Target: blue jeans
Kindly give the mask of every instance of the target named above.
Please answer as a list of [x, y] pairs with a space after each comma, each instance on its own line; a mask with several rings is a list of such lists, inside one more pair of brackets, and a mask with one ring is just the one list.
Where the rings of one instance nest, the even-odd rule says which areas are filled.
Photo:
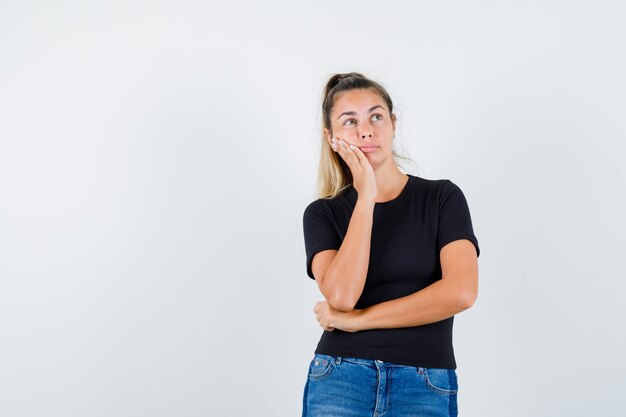
[[370, 359], [353, 358], [315, 354], [310, 364], [303, 396], [303, 417], [407, 417], [411, 416], [438, 417], [457, 417], [457, 395], [458, 387], [456, 371], [452, 369], [417, 367]]

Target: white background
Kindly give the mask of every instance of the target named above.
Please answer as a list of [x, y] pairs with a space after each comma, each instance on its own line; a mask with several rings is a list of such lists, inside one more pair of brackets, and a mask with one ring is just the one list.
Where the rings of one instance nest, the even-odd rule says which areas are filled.
[[417, 2], [347, 1], [284, 2], [118, 1], [5, 1], [0, 2], [0, 416], [299, 416], [308, 365], [321, 332], [312, 310], [321, 295], [306, 274], [301, 213], [314, 196], [321, 120], [320, 106], [323, 83], [335, 72], [359, 71], [387, 86], [397, 108], [400, 139], [417, 165], [412, 173], [430, 179], [449, 178], [466, 194], [481, 249], [479, 297], [474, 307], [456, 316], [453, 329], [462, 416], [572, 416], [611, 415], [620, 410], [624, 385], [625, 318], [620, 303], [624, 293], [626, 60], [624, 52], [626, 6], [621, 1], [421, 1]]

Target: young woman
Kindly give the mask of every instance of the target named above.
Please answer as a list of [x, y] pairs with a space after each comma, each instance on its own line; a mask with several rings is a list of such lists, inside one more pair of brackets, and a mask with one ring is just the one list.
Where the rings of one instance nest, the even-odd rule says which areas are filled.
[[335, 416], [457, 416], [457, 397], [458, 385], [452, 339], [453, 316], [472, 306], [477, 296], [479, 246], [473, 230], [468, 204], [461, 189], [449, 179], [430, 180], [402, 172], [396, 163], [398, 156], [393, 147], [397, 121], [391, 98], [382, 86], [358, 73], [332, 75], [325, 88], [323, 103], [323, 133], [318, 185], [318, 198], [305, 208], [303, 220], [308, 276], [316, 281], [325, 300], [317, 303], [314, 309], [317, 321], [324, 330], [309, 367], [303, 401], [303, 417]]

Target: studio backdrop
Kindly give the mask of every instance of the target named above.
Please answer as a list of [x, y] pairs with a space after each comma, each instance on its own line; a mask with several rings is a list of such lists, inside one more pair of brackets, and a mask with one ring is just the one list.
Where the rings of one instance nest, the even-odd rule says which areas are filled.
[[0, 8], [0, 415], [10, 417], [299, 416], [308, 366], [321, 332], [312, 309], [322, 297], [314, 281], [306, 276], [302, 215], [314, 195], [321, 138], [321, 104], [323, 83], [334, 73], [357, 71], [385, 85], [394, 100], [398, 120], [397, 143], [413, 159], [406, 172], [429, 179], [450, 179], [465, 192], [480, 247], [478, 301], [454, 319], [454, 341], [459, 387], [459, 409], [462, 416], [601, 416], [619, 413], [625, 379], [623, 313], [626, 192], [626, 94], [625, 5], [617, 1], [418, 1], [414, 2], [336, 1], [295, 2], [133, 1], [4, 1]]

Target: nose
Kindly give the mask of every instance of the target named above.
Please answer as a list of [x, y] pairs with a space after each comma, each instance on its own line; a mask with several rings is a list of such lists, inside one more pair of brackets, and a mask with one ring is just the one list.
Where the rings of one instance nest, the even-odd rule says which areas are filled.
[[370, 138], [372, 137], [372, 131], [370, 127], [368, 126], [363, 126], [360, 130], [360, 134], [361, 139]]

